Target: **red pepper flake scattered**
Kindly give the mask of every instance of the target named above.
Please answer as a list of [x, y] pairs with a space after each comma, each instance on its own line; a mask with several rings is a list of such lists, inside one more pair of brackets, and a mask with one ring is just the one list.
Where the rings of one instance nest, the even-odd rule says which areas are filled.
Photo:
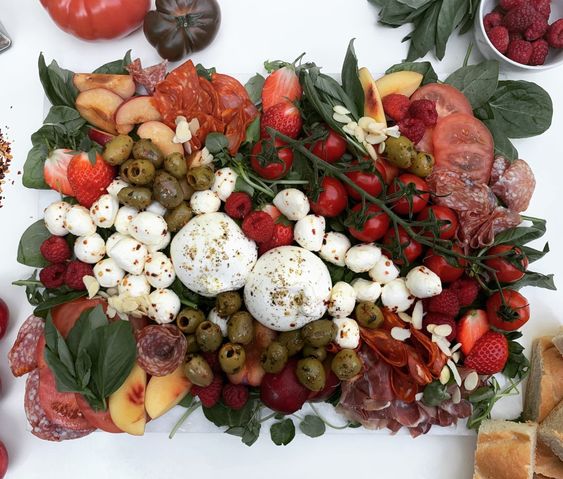
[[[9, 171], [9, 168], [12, 160], [11, 149], [11, 144], [8, 139], [4, 137], [4, 135], [0, 129], [0, 195], [2, 192], [2, 186], [5, 182], [5, 178]], [[0, 209], [2, 206], [2, 200], [6, 197], [0, 196]]]

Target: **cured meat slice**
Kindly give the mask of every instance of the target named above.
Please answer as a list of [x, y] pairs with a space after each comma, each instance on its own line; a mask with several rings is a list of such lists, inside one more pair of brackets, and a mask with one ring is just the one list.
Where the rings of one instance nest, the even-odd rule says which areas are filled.
[[430, 175], [427, 179], [427, 183], [435, 195], [434, 202], [439, 205], [446, 206], [457, 211], [475, 211], [486, 212], [491, 210], [496, 204], [496, 198], [487, 185], [475, 183], [469, 176], [446, 170], [438, 170]]
[[143, 87], [149, 95], [153, 94], [158, 84], [164, 80], [166, 76], [167, 66], [168, 62], [166, 60], [160, 63], [143, 69], [141, 59], [136, 59], [126, 67], [127, 71], [131, 74], [135, 83]]
[[44, 320], [31, 314], [24, 322], [20, 328], [15, 342], [8, 354], [8, 360], [12, 373], [16, 378], [30, 372], [37, 368], [37, 357], [36, 355], [37, 345], [44, 332]]
[[153, 376], [164, 376], [169, 374], [178, 368], [184, 359], [187, 351], [187, 341], [185, 337], [176, 326], [167, 324], [165, 325], [153, 325], [143, 328], [139, 333], [137, 337], [137, 344], [138, 364], [149, 374]]
[[517, 159], [502, 173], [497, 181], [493, 184], [491, 189], [504, 204], [509, 209], [516, 212], [521, 212], [527, 209], [535, 188], [535, 178], [531, 168], [524, 160]]
[[510, 165], [510, 161], [501, 155], [496, 155], [493, 162], [489, 184], [492, 185], [498, 181]]
[[520, 214], [499, 206], [489, 212], [469, 211], [459, 213], [459, 217], [460, 227], [458, 231], [459, 239], [474, 249], [492, 245], [497, 234], [507, 229], [518, 226], [521, 222]]

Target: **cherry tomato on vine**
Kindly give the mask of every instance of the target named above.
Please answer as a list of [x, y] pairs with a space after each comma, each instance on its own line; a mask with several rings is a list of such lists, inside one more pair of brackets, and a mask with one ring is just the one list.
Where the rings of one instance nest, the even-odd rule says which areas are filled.
[[496, 292], [487, 300], [487, 313], [488, 319], [492, 326], [505, 331], [513, 331], [518, 329], [524, 325], [529, 319], [530, 315], [530, 310], [528, 302], [526, 298], [518, 292], [510, 289], [504, 289], [504, 290]]
[[[415, 192], [411, 195], [405, 192], [405, 194], [391, 203], [391, 206], [394, 211], [401, 215], [409, 215], [409, 213], [419, 213], [427, 204], [430, 197], [428, 185], [424, 179], [412, 174], [405, 173], [400, 175], [390, 186], [388, 190], [388, 195], [392, 195], [396, 194], [405, 188], [412, 188], [408, 185], [414, 185]], [[411, 196], [409, 204], [409, 196]]]
[[[403, 264], [405, 258], [408, 263], [411, 263], [419, 257], [423, 252], [423, 246], [412, 238], [409, 235], [402, 226], [398, 226], [398, 237], [394, 228], [394, 227], [389, 228], [385, 234], [383, 240], [384, 248], [390, 256], [392, 256], [394, 262], [398, 264]], [[400, 245], [400, 252], [396, 251]]]
[[[443, 283], [450, 283], [460, 278], [464, 272], [464, 266], [468, 263], [463, 259], [457, 259], [459, 267], [449, 263], [443, 255], [432, 250], [430, 250], [423, 260], [423, 264], [439, 276]], [[452, 250], [457, 253], [463, 254], [461, 247], [458, 245], [453, 245]]]
[[281, 178], [288, 174], [293, 164], [293, 152], [288, 148], [282, 148], [285, 144], [280, 140], [276, 138], [273, 146], [270, 139], [263, 139], [256, 143], [252, 150], [251, 154], [250, 163], [253, 170], [261, 177], [270, 180], [276, 180]]
[[[367, 220], [362, 225], [359, 229], [352, 226], [348, 228], [349, 233], [358, 240], [365, 242], [373, 242], [383, 237], [389, 226], [390, 221], [388, 216], [375, 204], [371, 204], [367, 206], [366, 211]], [[357, 204], [352, 208], [352, 212], [358, 214], [358, 216], [362, 209], [362, 204]]]
[[314, 143], [311, 149], [312, 153], [325, 161], [329, 163], [334, 163], [341, 159], [347, 148], [347, 142], [343, 137], [330, 128], [326, 127], [328, 133], [327, 137]]
[[494, 269], [498, 280], [502, 283], [511, 283], [519, 280], [523, 277], [528, 266], [528, 258], [522, 253], [521, 249], [512, 245], [498, 245], [489, 249], [486, 254], [489, 256], [499, 255], [498, 257], [485, 260], [486, 266]]
[[[378, 174], [370, 171], [353, 171], [346, 173], [346, 176], [354, 182], [360, 188], [370, 195], [376, 197], [380, 195], [383, 189], [383, 185], [382, 178], [385, 178], [385, 168], [379, 162], [375, 164]], [[361, 200], [361, 194], [349, 185], [345, 184], [348, 193], [351, 198], [358, 201]], [[352, 165], [356, 166], [357, 162]]]
[[341, 181], [332, 177], [325, 176], [321, 182], [321, 191], [316, 201], [314, 202], [310, 200], [311, 209], [315, 214], [327, 217], [334, 217], [339, 215], [346, 207], [348, 203], [348, 196], [345, 188]]
[[[435, 205], [424, 207], [418, 215], [416, 219], [420, 221], [426, 220], [430, 218], [430, 212], [432, 212], [434, 217], [439, 221], [446, 222], [440, 226], [440, 239], [451, 239], [455, 234], [458, 227], [458, 219], [455, 211], [445, 206]], [[432, 232], [428, 231], [424, 236], [433, 237]]]

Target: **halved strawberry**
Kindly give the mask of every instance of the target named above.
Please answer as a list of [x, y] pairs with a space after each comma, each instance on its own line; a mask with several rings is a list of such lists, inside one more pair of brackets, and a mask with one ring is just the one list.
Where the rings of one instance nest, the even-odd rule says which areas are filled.
[[287, 65], [275, 71], [268, 76], [265, 81], [262, 92], [262, 101], [263, 111], [283, 101], [293, 102], [301, 99], [302, 93], [302, 89], [300, 85], [298, 77], [293, 66]]
[[297, 138], [301, 131], [303, 123], [299, 109], [292, 103], [288, 101], [282, 101], [264, 111], [260, 121], [261, 129], [261, 137], [263, 138], [270, 137], [267, 128], [271, 128], [291, 138]]
[[106, 189], [115, 177], [116, 173], [115, 168], [104, 161], [101, 155], [97, 154], [93, 163], [91, 163], [87, 153], [83, 152], [73, 157], [68, 166], [68, 177], [74, 196], [82, 206], [89, 208], [100, 196], [106, 192]]
[[495, 374], [503, 370], [509, 357], [508, 342], [506, 337], [501, 333], [494, 331], [489, 331], [482, 336], [476, 343], [470, 354], [466, 358], [464, 364], [468, 367], [476, 370], [478, 374]]
[[281, 213], [277, 207], [272, 204], [268, 203], [269, 204], [265, 204], [259, 208], [260, 210], [265, 212], [269, 214], [276, 223], [278, 219], [281, 215]]
[[485, 310], [473, 309], [464, 314], [458, 323], [457, 334], [457, 341], [462, 344], [461, 349], [466, 356], [470, 353], [476, 343], [483, 335], [489, 331], [490, 326], [487, 318], [487, 314]]
[[67, 149], [56, 149], [48, 156], [44, 164], [44, 178], [46, 183], [54, 190], [66, 195], [73, 195], [73, 191], [71, 186], [67, 177], [67, 170], [70, 162], [74, 155]]

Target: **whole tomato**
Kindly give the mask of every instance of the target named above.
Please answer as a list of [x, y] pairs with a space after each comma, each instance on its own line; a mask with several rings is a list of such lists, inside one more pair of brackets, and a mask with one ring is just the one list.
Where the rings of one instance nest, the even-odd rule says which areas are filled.
[[[431, 206], [426, 206], [421, 210], [416, 219], [422, 221], [429, 219], [432, 216], [439, 221], [444, 223], [440, 224], [439, 235], [440, 239], [450, 239], [454, 237], [458, 227], [458, 219], [455, 211], [447, 207], [438, 205], [433, 205]], [[433, 234], [429, 231], [424, 234], [432, 238]]]
[[[464, 266], [468, 263], [462, 259], [458, 259], [459, 267], [449, 263], [443, 255], [430, 250], [423, 260], [423, 264], [439, 276], [443, 283], [450, 283], [460, 278], [464, 272]], [[462, 254], [462, 251], [459, 245], [453, 245], [452, 250], [457, 253]]]
[[1, 298], [0, 300], [0, 339], [2, 339], [6, 333], [9, 321], [9, 310], [7, 305]]
[[[385, 178], [385, 171], [383, 166], [378, 162], [376, 165], [377, 173], [366, 171], [352, 171], [346, 174], [346, 176], [367, 193], [372, 196], [376, 197], [379, 196], [383, 189], [383, 184], [382, 179]], [[358, 201], [362, 199], [360, 193], [350, 186], [346, 184], [346, 188], [350, 197]], [[356, 166], [357, 162], [353, 165]]]
[[526, 298], [518, 292], [510, 289], [504, 289], [504, 290], [496, 292], [487, 300], [487, 316], [491, 325], [499, 329], [507, 331], [513, 331], [518, 329], [528, 321], [530, 316], [530, 310], [528, 302]]
[[[389, 226], [390, 221], [388, 216], [376, 205], [370, 203], [367, 207], [366, 214], [367, 218], [359, 228], [352, 226], [348, 228], [349, 233], [358, 240], [365, 242], [373, 242], [383, 237]], [[353, 214], [359, 215], [362, 209], [362, 204], [357, 204], [352, 209]]]
[[[418, 242], [411, 238], [402, 226], [398, 226], [398, 237], [395, 230], [393, 227], [388, 229], [384, 236], [383, 242], [385, 246], [385, 249], [397, 264], [402, 265], [405, 259], [409, 263], [411, 263], [419, 257], [423, 252], [423, 246]], [[399, 255], [397, 250], [400, 245], [400, 250]]]
[[293, 152], [288, 148], [282, 148], [285, 144], [280, 140], [276, 138], [273, 146], [270, 139], [263, 139], [256, 143], [252, 149], [250, 162], [253, 170], [261, 177], [270, 180], [276, 180], [285, 176], [291, 169], [293, 162]]
[[406, 194], [394, 200], [391, 204], [394, 211], [401, 215], [408, 215], [412, 213], [419, 213], [428, 203], [430, 196], [428, 192], [429, 190], [426, 181], [415, 175], [406, 173], [400, 175], [390, 186], [388, 190], [388, 195], [392, 195], [396, 194], [403, 189], [412, 184], [416, 192], [411, 195]]
[[339, 215], [346, 207], [348, 203], [348, 196], [344, 185], [336, 178], [326, 176], [322, 179], [321, 186], [321, 191], [316, 201], [314, 202], [310, 200], [311, 209], [315, 214], [327, 217], [334, 217]]
[[512, 245], [498, 245], [491, 248], [487, 251], [487, 256], [493, 256], [498, 255], [497, 257], [485, 260], [485, 264], [489, 267], [495, 270], [497, 279], [502, 283], [510, 283], [518, 281], [523, 277], [528, 266], [528, 258], [522, 253], [521, 249]]
[[87, 40], [115, 39], [128, 35], [142, 25], [145, 15], [151, 7], [151, 0], [40, 0], [43, 6], [57, 25], [64, 31], [82, 39]]
[[328, 132], [327, 137], [314, 143], [311, 149], [311, 152], [328, 163], [334, 163], [342, 157], [346, 151], [347, 147], [347, 143], [345, 139], [330, 128], [326, 127]]

